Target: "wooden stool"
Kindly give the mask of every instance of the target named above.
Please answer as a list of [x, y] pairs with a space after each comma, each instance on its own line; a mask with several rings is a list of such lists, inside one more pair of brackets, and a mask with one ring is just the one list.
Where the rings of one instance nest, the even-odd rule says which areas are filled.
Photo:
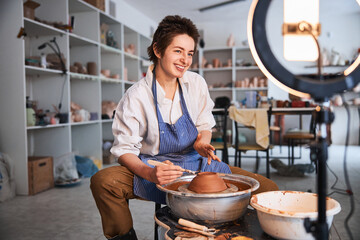
[[[299, 131], [293, 131], [295, 132], [290, 131], [285, 134], [284, 137], [288, 142], [288, 163], [289, 165], [293, 165], [294, 163], [294, 150], [295, 144], [299, 144], [301, 148], [301, 143], [302, 144], [307, 143], [315, 139], [315, 134], [309, 132]], [[300, 150], [300, 159], [301, 157], [301, 149]], [[290, 150], [291, 148], [291, 152], [290, 154]]]

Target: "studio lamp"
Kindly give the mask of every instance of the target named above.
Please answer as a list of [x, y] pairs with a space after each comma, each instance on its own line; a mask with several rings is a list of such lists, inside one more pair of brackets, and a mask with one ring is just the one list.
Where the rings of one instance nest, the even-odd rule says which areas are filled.
[[313, 61], [317, 60], [319, 56], [316, 42], [316, 38], [320, 35], [319, 12], [319, 0], [304, 0], [300, 1], [288, 0], [284, 0], [284, 22], [282, 30], [284, 43], [284, 51], [283, 51], [285, 59], [289, 61]]
[[[56, 40], [56, 37], [53, 38], [53, 39], [48, 42], [46, 42], [42, 44], [39, 46], [38, 47], [39, 50], [43, 49], [47, 46], [49, 46], [59, 59], [60, 62], [62, 67], [63, 74], [66, 74], [67, 70], [65, 66], [65, 64], [61, 56], [61, 52]], [[52, 46], [52, 42], [55, 45], [56, 49]]]
[[317, 61], [318, 71], [316, 75], [294, 74], [284, 67], [275, 56], [272, 51], [269, 44], [266, 32], [266, 19], [271, 0], [253, 0], [249, 12], [247, 29], [249, 45], [252, 54], [258, 66], [264, 75], [282, 89], [294, 95], [307, 98], [312, 97], [320, 106], [316, 111], [316, 122], [319, 126], [320, 131], [311, 152], [311, 158], [318, 162], [317, 188], [318, 194], [318, 218], [316, 222], [309, 222], [309, 220], [304, 224], [308, 232], [310, 232], [318, 239], [328, 239], [328, 227], [326, 221], [326, 190], [327, 186], [326, 167], [327, 154], [326, 125], [333, 121], [333, 115], [324, 105], [333, 95], [354, 88], [360, 81], [360, 56], [358, 56], [353, 63], [340, 74], [329, 74], [325, 75], [321, 73], [321, 54], [318, 37], [321, 33], [321, 27], [319, 21], [319, 0], [284, 0], [284, 22], [282, 26], [282, 30], [284, 46], [284, 58], [289, 61]]
[[[58, 43], [57, 45], [56, 37], [55, 37], [49, 41], [44, 43], [39, 46], [38, 47], [39, 50], [43, 49], [47, 46], [49, 46], [59, 59], [62, 69], [63, 74], [67, 74], [67, 70], [64, 62], [62, 56], [61, 58], [61, 53]], [[60, 110], [61, 110], [63, 97], [66, 79], [65, 77], [62, 88], [61, 93], [60, 101], [58, 105], [58, 114], [61, 115]], [[55, 46], [55, 47], [52, 45], [53, 43]], [[61, 118], [60, 115], [59, 118]]]

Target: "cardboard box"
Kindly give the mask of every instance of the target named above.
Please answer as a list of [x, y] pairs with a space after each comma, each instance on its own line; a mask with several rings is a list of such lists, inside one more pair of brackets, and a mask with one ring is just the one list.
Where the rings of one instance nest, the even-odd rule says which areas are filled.
[[90, 4], [103, 11], [105, 11], [105, 0], [86, 0], [84, 1]]
[[54, 187], [54, 183], [53, 162], [53, 158], [51, 157], [46, 156], [42, 157], [29, 157], [28, 160], [28, 167], [29, 189], [29, 195], [33, 195], [40, 192], [47, 190]]

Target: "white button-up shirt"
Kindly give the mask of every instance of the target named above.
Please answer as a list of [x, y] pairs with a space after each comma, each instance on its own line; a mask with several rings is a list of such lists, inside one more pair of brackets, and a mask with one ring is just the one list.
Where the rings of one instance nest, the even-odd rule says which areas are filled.
[[[110, 152], [117, 157], [127, 153], [132, 153], [136, 155], [143, 154], [154, 155], [158, 155], [160, 142], [158, 123], [152, 90], [153, 71], [153, 65], [148, 68], [146, 76], [128, 89], [118, 104], [112, 127], [114, 138], [114, 142]], [[179, 81], [181, 85], [188, 112], [198, 131], [211, 130], [215, 123], [212, 111], [214, 104], [209, 94], [207, 85], [203, 77], [196, 73], [187, 71]], [[157, 81], [156, 81], [158, 106], [164, 122], [173, 124], [182, 116], [182, 112], [180, 102], [179, 87], [177, 89], [173, 100], [165, 98], [165, 92]]]

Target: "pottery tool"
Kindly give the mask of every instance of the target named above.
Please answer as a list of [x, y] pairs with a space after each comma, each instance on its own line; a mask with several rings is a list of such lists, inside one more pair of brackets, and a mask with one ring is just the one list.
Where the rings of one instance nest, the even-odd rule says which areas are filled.
[[179, 218], [178, 223], [181, 225], [192, 228], [197, 229], [201, 231], [206, 232], [211, 234], [215, 234], [217, 231], [217, 230], [213, 228], [209, 228], [203, 225], [200, 225], [185, 219]]
[[[153, 160], [148, 160], [147, 162], [151, 165], [155, 166], [168, 165], [168, 164], [161, 162]], [[196, 174], [201, 171], [194, 171], [186, 169], [183, 169], [182, 167], [181, 171], [186, 172], [192, 174]]]
[[215, 236], [214, 233], [207, 232], [201, 231], [201, 230], [189, 227], [179, 226], [181, 225], [176, 225], [176, 229], [177, 228], [191, 232], [199, 233], [199, 234], [210, 237], [214, 237]]

